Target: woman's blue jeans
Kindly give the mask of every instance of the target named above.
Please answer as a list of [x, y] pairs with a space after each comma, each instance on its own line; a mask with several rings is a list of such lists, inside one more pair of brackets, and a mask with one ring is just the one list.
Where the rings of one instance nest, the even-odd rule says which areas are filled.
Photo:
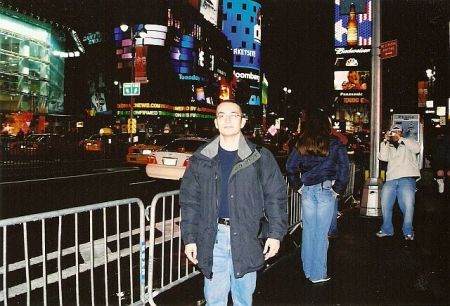
[[338, 233], [337, 223], [338, 205], [338, 201], [336, 198], [335, 201], [334, 210], [330, 227], [328, 233], [329, 236], [337, 235]]
[[404, 235], [414, 235], [413, 226], [413, 220], [415, 200], [416, 182], [415, 178], [411, 177], [407, 177], [386, 181], [382, 188], [381, 195], [381, 203], [383, 218], [383, 223], [381, 227], [382, 232], [388, 235], [394, 235], [394, 229], [392, 221], [392, 217], [393, 207], [397, 198], [399, 206], [403, 214], [403, 224], [402, 229]]
[[335, 199], [330, 189], [323, 189], [321, 184], [309, 186], [304, 186], [302, 190], [302, 202], [303, 223], [302, 240], [301, 255], [304, 273], [306, 277], [313, 281], [327, 278], [327, 254], [329, 242], [328, 241], [328, 233], [335, 208]]
[[233, 305], [240, 306], [252, 306], [252, 298], [256, 285], [256, 272], [247, 273], [242, 278], [235, 278], [234, 275], [230, 239], [230, 227], [226, 225], [218, 224], [218, 230], [213, 252], [213, 265], [212, 270], [213, 274], [211, 279], [204, 278], [204, 293], [207, 306], [226, 306], [228, 301], [228, 295], [231, 289]]

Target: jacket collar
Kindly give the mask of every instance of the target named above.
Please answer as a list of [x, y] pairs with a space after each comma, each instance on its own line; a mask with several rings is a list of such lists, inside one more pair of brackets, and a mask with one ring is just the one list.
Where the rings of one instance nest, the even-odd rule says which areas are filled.
[[[220, 136], [217, 136], [211, 140], [200, 152], [201, 155], [206, 156], [206, 157], [211, 159], [215, 157], [218, 153], [219, 143]], [[240, 159], [244, 159], [251, 155], [252, 151], [253, 151], [249, 144], [242, 133], [240, 133], [238, 148], [238, 152], [237, 153]]]

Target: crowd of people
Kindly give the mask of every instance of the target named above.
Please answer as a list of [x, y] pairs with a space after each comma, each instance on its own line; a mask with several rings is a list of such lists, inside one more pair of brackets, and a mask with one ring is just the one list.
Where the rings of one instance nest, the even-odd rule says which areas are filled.
[[[204, 294], [207, 305], [227, 305], [230, 291], [234, 305], [251, 305], [256, 283], [256, 272], [264, 266], [264, 262], [278, 253], [282, 241], [287, 231], [286, 196], [286, 184], [272, 153], [264, 147], [249, 140], [240, 130], [246, 125], [246, 120], [239, 105], [233, 102], [223, 102], [217, 107], [215, 125], [220, 133], [194, 153], [182, 180], [180, 191], [180, 203], [182, 212], [181, 233], [187, 258], [201, 269], [204, 276]], [[349, 162], [346, 148], [347, 138], [332, 128], [331, 121], [323, 110], [311, 110], [303, 112], [299, 133], [291, 143], [290, 153], [286, 164], [289, 186], [302, 195], [302, 241], [300, 254], [301, 266], [306, 279], [315, 284], [328, 282], [331, 278], [327, 270], [327, 259], [329, 239], [337, 233], [337, 204], [340, 197], [345, 191], [349, 178]], [[380, 230], [375, 234], [380, 238], [394, 235], [392, 220], [392, 210], [396, 199], [403, 215], [403, 235], [406, 240], [414, 240], [413, 217], [414, 213], [416, 180], [420, 178], [417, 155], [420, 151], [420, 144], [413, 139], [404, 137], [401, 125], [393, 125], [385, 135], [378, 153], [378, 160], [387, 162], [386, 182], [382, 189], [381, 202], [383, 220]], [[450, 135], [443, 136], [436, 149], [436, 180], [450, 182]], [[268, 237], [262, 245], [258, 238], [262, 218], [268, 221]]]
[[[224, 102], [219, 105], [216, 113], [215, 126], [219, 131], [219, 135], [197, 150], [190, 159], [190, 164], [183, 177], [180, 190], [180, 203], [182, 212], [181, 231], [187, 258], [199, 267], [204, 276], [204, 294], [207, 305], [227, 305], [229, 291], [235, 305], [251, 305], [253, 293], [256, 286], [256, 272], [264, 266], [264, 262], [278, 253], [281, 242], [287, 231], [287, 214], [285, 209], [287, 198], [286, 185], [277, 162], [269, 150], [248, 140], [241, 131], [246, 122], [239, 105], [232, 102]], [[345, 146], [340, 139], [332, 135], [331, 123], [328, 117], [320, 110], [309, 113], [302, 132], [299, 136], [296, 148], [290, 154], [286, 167], [290, 184], [302, 194], [303, 202], [303, 242], [301, 254], [305, 276], [314, 284], [326, 282], [330, 279], [326, 269], [327, 263], [328, 234], [335, 211], [335, 205], [338, 198], [345, 190], [349, 175], [348, 159]], [[267, 238], [262, 246], [258, 237], [262, 217], [268, 220], [268, 229]]]

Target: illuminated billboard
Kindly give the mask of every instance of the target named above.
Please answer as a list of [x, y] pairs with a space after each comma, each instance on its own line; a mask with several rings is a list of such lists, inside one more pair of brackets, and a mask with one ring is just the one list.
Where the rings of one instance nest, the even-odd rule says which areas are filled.
[[350, 70], [346, 71], [334, 71], [334, 88], [338, 93], [339, 101], [345, 103], [368, 103], [369, 91], [370, 71], [365, 71]]
[[200, 12], [204, 17], [204, 18], [210, 22], [215, 25], [217, 25], [218, 14], [219, 0], [201, 0], [200, 7]]
[[372, 22], [371, 18], [372, 0], [335, 0], [335, 47], [350, 47], [371, 46], [372, 42]]
[[261, 86], [260, 82], [261, 52], [261, 6], [258, 2], [249, 0], [224, 0], [222, 10], [222, 30], [230, 42], [233, 52], [233, 67], [237, 82], [244, 81], [249, 84], [250, 90], [250, 98], [247, 104], [254, 105], [260, 105], [260, 94]]

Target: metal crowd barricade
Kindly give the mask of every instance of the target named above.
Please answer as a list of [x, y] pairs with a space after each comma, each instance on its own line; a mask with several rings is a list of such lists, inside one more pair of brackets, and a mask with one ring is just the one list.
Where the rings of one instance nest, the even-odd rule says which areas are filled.
[[[150, 232], [148, 263], [148, 282], [147, 286], [150, 305], [155, 305], [154, 298], [163, 292], [195, 276], [200, 273], [193, 264], [188, 261], [184, 254], [180, 231], [181, 211], [179, 205], [179, 190], [175, 190], [157, 194], [153, 199], [151, 205], [146, 208], [146, 216], [150, 224], [149, 228]], [[288, 200], [286, 208], [288, 213], [288, 223], [290, 236], [301, 224], [301, 210], [300, 195], [294, 190], [288, 189]]]
[[151, 305], [155, 305], [154, 298], [161, 293], [193, 277], [199, 273], [195, 266], [187, 259], [182, 250], [182, 243], [180, 231], [181, 210], [179, 204], [179, 189], [173, 191], [165, 192], [155, 195], [150, 206], [146, 207], [146, 216], [150, 224], [149, 252], [148, 259], [148, 301]]
[[360, 202], [354, 198], [355, 175], [356, 167], [354, 162], [350, 162], [349, 165], [349, 181], [346, 188], [344, 195], [343, 194], [342, 198], [345, 204], [346, 203], [351, 200], [352, 202], [352, 206], [356, 204], [356, 206]]
[[301, 201], [301, 197], [299, 193], [295, 190], [289, 187], [289, 183], [285, 175], [285, 180], [288, 187], [287, 189], [288, 197], [287, 207], [288, 217], [288, 232], [290, 236], [299, 226], [302, 227], [302, 216]]
[[0, 263], [1, 286], [0, 291], [0, 302], [4, 305], [12, 304], [29, 305], [34, 304], [53, 305], [74, 304], [79, 305], [96, 304], [107, 305], [111, 303], [119, 305], [126, 304], [145, 304], [145, 226], [144, 205], [139, 198], [126, 199], [8, 219], [0, 220], [1, 237], [0, 242], [2, 249]]

